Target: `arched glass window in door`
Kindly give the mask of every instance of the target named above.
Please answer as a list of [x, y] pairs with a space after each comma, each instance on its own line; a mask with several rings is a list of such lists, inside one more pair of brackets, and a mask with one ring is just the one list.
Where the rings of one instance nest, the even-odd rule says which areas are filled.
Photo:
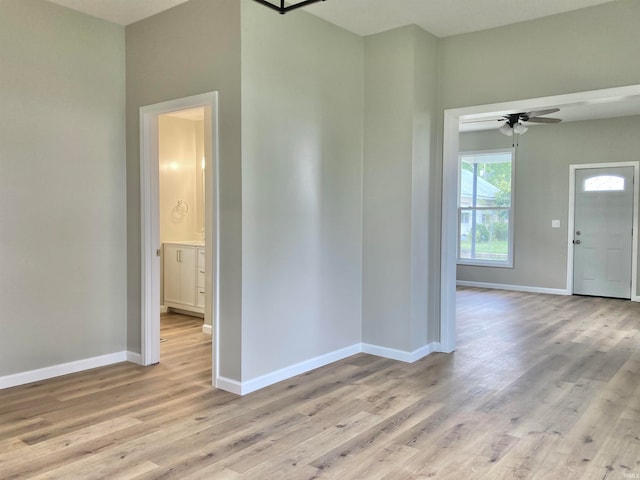
[[600, 175], [591, 177], [584, 180], [584, 192], [609, 191], [624, 191], [625, 187], [625, 178], [620, 176], [608, 175]]

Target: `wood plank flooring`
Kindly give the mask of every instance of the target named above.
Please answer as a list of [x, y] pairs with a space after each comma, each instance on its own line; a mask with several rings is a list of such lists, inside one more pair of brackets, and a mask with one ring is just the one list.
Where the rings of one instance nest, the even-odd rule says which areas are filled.
[[173, 314], [162, 318], [161, 364], [147, 369], [126, 363], [0, 391], [0, 479], [169, 479], [192, 480], [281, 479], [400, 480], [423, 479], [640, 479], [640, 304], [611, 299], [554, 296], [463, 288], [458, 291], [458, 351], [452, 355], [434, 354], [411, 365], [361, 354], [241, 398], [210, 388], [210, 337], [201, 333], [202, 320]]

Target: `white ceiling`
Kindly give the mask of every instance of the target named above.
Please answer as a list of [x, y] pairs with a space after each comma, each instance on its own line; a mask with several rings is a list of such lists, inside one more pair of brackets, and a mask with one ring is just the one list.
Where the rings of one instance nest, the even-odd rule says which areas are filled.
[[[605, 3], [616, 0], [327, 0], [305, 8], [308, 12], [360, 35], [367, 35], [410, 24], [415, 24], [437, 36], [442, 37], [481, 30], [524, 21]], [[165, 10], [187, 1], [188, 0], [48, 0], [55, 3], [101, 18], [123, 25], [127, 25]], [[269, 0], [274, 4], [280, 0]], [[295, 15], [294, 11], [287, 15]]]
[[49, 0], [49, 1], [78, 11], [122, 25], [127, 25], [151, 16], [185, 2], [189, 0]]
[[438, 37], [444, 37], [457, 34], [477, 31], [534, 19], [609, 2], [610, 0], [328, 0], [306, 7], [307, 11], [346, 29], [361, 35], [367, 35], [414, 23]]
[[204, 121], [204, 107], [189, 108], [191, 109], [180, 110], [164, 114], [164, 115], [172, 117], [177, 118], [194, 121]]

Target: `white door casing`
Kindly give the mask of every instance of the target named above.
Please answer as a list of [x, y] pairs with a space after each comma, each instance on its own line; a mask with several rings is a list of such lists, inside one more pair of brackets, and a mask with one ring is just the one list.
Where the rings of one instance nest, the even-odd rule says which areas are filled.
[[219, 228], [218, 173], [219, 169], [218, 132], [218, 92], [210, 92], [202, 94], [160, 103], [140, 108], [140, 153], [141, 175], [141, 353], [141, 363], [148, 366], [159, 362], [160, 356], [160, 257], [157, 253], [160, 249], [159, 224], [158, 116], [165, 113], [199, 107], [204, 107], [205, 190], [205, 292], [205, 323], [210, 324], [213, 336], [212, 347], [212, 384], [216, 386], [219, 370], [218, 354], [219, 350], [219, 241], [220, 235]]

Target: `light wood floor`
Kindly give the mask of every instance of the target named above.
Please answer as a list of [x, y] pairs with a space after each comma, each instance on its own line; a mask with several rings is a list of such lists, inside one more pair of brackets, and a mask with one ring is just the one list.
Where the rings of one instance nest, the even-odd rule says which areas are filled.
[[640, 477], [640, 305], [618, 300], [538, 295], [462, 288], [458, 293], [458, 351], [452, 355], [435, 354], [410, 365], [361, 354], [241, 398], [210, 388], [210, 338], [200, 333], [201, 321], [170, 315], [162, 321], [162, 364], [149, 368], [121, 364], [0, 392], [0, 480], [11, 479], [279, 479], [401, 480], [410, 479], [619, 479]]

